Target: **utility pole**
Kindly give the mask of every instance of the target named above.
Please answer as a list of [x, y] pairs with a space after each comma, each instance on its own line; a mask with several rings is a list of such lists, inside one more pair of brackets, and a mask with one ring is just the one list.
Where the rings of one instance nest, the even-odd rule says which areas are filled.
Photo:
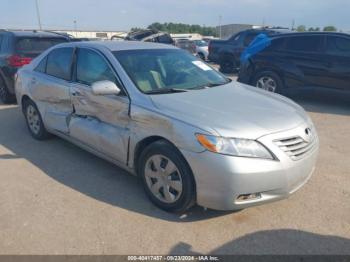
[[222, 36], [222, 25], [221, 27], [222, 19], [222, 15], [219, 15], [219, 36], [221, 40]]
[[292, 22], [292, 31], [294, 31], [295, 23], [295, 19], [293, 19]]
[[75, 37], [77, 37], [77, 21], [75, 20], [73, 21], [74, 25]]
[[42, 30], [42, 26], [41, 21], [40, 13], [38, 0], [35, 0], [36, 5], [37, 17], [38, 21], [39, 29]]

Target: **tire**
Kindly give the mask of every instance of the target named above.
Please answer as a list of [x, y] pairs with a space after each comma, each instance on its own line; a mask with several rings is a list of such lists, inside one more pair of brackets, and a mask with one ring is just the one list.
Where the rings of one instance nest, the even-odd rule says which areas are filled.
[[0, 100], [5, 104], [10, 104], [15, 102], [15, 96], [11, 94], [10, 93], [6, 85], [4, 80], [0, 77]]
[[166, 141], [160, 140], [146, 147], [141, 154], [137, 165], [138, 173], [142, 179], [145, 191], [150, 200], [158, 207], [168, 212], [175, 212], [180, 213], [185, 211], [195, 204], [195, 184], [192, 172], [186, 161], [178, 150], [172, 145]]
[[203, 53], [198, 53], [199, 58], [204, 61], [205, 61], [205, 57]]
[[220, 72], [228, 74], [231, 73], [233, 73], [236, 68], [236, 63], [234, 57], [230, 56], [228, 56], [223, 58], [222, 58], [220, 62]]
[[[272, 71], [262, 71], [264, 72], [257, 73], [254, 78], [253, 82], [253, 86], [272, 92], [277, 93], [282, 93], [284, 88], [283, 82], [279, 75]], [[263, 82], [265, 82], [265, 86], [263, 86]]]
[[42, 118], [38, 109], [34, 102], [32, 100], [28, 100], [24, 102], [24, 113], [28, 129], [33, 138], [37, 140], [45, 140], [51, 137], [52, 135], [48, 132], [44, 126], [42, 119]]

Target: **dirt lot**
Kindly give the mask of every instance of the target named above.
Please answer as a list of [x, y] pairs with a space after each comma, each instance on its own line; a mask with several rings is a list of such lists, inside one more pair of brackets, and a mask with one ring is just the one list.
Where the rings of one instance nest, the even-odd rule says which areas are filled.
[[34, 141], [27, 132], [23, 117], [16, 106], [0, 105], [0, 254], [182, 254], [186, 253], [245, 254], [350, 254], [350, 98], [341, 94], [308, 92], [294, 97], [310, 114], [318, 129], [321, 143], [320, 154], [316, 170], [309, 183], [289, 199], [279, 202], [237, 212], [227, 212], [205, 211], [201, 208], [197, 207], [181, 217], [163, 212], [152, 205], [146, 197], [138, 180], [116, 167], [58, 138], [43, 142]]

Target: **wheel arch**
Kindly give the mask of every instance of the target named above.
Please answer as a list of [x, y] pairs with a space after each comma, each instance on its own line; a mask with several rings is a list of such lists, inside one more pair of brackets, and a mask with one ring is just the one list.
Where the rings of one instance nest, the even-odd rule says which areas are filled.
[[196, 180], [192, 169], [190, 165], [185, 157], [174, 143], [170, 141], [166, 138], [161, 136], [156, 135], [154, 136], [150, 136], [143, 139], [138, 142], [134, 148], [133, 153], [133, 167], [137, 176], [139, 175], [138, 172], [138, 163], [142, 152], [150, 145], [158, 141], [164, 141], [168, 143], [173, 146], [176, 151], [181, 155], [185, 162], [188, 166], [192, 173], [192, 176], [194, 183], [196, 189]]
[[[154, 135], [152, 136], [146, 137], [141, 140], [138, 142], [137, 143], [134, 148], [133, 153], [132, 160], [133, 158], [133, 166], [137, 175], [137, 169], [139, 158], [144, 149], [153, 143], [157, 142], [162, 140], [165, 141], [173, 146], [177, 149], [176, 145], [164, 137], [156, 135]], [[180, 154], [182, 153], [178, 150], [180, 153]]]
[[264, 72], [272, 72], [278, 75], [280, 78], [284, 86], [285, 86], [285, 81], [284, 76], [281, 70], [278, 69], [273, 67], [254, 67], [254, 73], [250, 80], [250, 84], [253, 85], [254, 85], [254, 81], [257, 75]]
[[25, 94], [25, 95], [22, 96], [20, 106], [21, 104], [22, 113], [24, 110], [24, 108], [25, 102], [33, 100], [29, 97], [29, 96]]

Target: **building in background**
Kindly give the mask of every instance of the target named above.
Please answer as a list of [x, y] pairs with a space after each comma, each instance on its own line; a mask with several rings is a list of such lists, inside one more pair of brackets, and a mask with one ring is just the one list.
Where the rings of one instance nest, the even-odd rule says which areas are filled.
[[116, 40], [125, 38], [127, 34], [127, 32], [119, 31], [78, 31], [56, 30], [51, 30], [58, 33], [66, 33], [74, 37], [79, 38], [95, 39], [112, 40]]
[[171, 34], [171, 37], [176, 40], [177, 39], [185, 39], [196, 40], [200, 40], [204, 37], [200, 34], [196, 33], [182, 33], [180, 34]]

